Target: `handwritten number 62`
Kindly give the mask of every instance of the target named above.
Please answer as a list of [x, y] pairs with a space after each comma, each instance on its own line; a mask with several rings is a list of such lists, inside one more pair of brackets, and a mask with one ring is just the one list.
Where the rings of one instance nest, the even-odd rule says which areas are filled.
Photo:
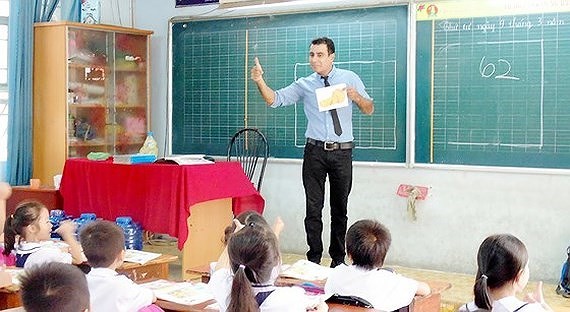
[[[497, 59], [497, 65], [492, 62], [485, 62], [485, 56], [483, 56], [480, 61], [479, 70], [481, 77], [486, 78], [505, 79], [516, 80], [520, 80], [520, 78], [515, 76], [511, 75], [511, 66], [510, 62], [504, 59]], [[501, 67], [501, 73], [497, 73], [497, 67]], [[499, 66], [502, 64], [507, 66]]]

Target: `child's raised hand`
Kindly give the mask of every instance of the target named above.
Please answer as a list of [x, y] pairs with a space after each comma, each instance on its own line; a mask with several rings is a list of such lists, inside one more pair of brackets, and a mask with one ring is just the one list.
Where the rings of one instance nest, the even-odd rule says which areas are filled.
[[75, 223], [69, 220], [68, 220], [61, 222], [59, 228], [55, 231], [64, 239], [62, 240], [66, 241], [70, 239], [75, 239], [74, 236], [77, 227]]
[[326, 311], [330, 310], [328, 308], [328, 306], [324, 300], [320, 300], [317, 304], [313, 306], [307, 307], [306, 311], [327, 312]]
[[282, 231], [284, 227], [285, 226], [283, 221], [279, 215], [275, 220], [273, 226], [273, 230], [276, 236], [279, 237], [279, 236]]
[[0, 200], [5, 200], [9, 198], [11, 196], [12, 190], [11, 186], [9, 184], [4, 182], [0, 182]]
[[525, 296], [524, 300], [531, 303], [540, 303], [543, 308], [547, 311], [552, 311], [550, 307], [547, 305], [544, 299], [543, 290], [543, 282], [539, 281], [536, 288], [534, 292], [530, 293], [529, 293]]

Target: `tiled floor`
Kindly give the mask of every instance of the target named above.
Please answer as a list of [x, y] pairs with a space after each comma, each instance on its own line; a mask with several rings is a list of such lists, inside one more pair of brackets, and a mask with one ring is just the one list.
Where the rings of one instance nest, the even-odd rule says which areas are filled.
[[[442, 312], [448, 312], [455, 311], [461, 304], [472, 300], [472, 288], [474, 276], [473, 275], [438, 271], [410, 268], [393, 265], [388, 265], [401, 274], [419, 280], [435, 280], [449, 282], [453, 286], [442, 293]], [[561, 297], [555, 293], [555, 285], [549, 284], [544, 284], [543, 288], [546, 301], [550, 304], [554, 311], [559, 312], [570, 312], [570, 299]], [[154, 252], [178, 255], [181, 259], [181, 254], [178, 250], [175, 244], [159, 244], [152, 245], [146, 244], [143, 250]], [[181, 280], [181, 262], [180, 260], [169, 265], [170, 275], [171, 280]], [[291, 254], [283, 254], [283, 263], [291, 264], [300, 259], [305, 258], [301, 255]], [[530, 292], [536, 287], [536, 282], [530, 282], [526, 289]], [[330, 265], [330, 259], [324, 258], [322, 264], [326, 266]]]

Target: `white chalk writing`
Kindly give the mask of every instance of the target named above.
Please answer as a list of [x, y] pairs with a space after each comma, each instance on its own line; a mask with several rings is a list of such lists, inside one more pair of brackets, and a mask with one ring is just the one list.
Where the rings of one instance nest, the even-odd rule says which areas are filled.
[[541, 16], [535, 17], [514, 16], [497, 19], [499, 20], [490, 20], [480, 21], [474, 20], [466, 22], [455, 20], [444, 20], [438, 23], [438, 31], [449, 32], [470, 32], [479, 31], [485, 33], [491, 33], [505, 29], [524, 29], [529, 31], [535, 27], [553, 27], [566, 25], [566, 21], [560, 17], [554, 16]]

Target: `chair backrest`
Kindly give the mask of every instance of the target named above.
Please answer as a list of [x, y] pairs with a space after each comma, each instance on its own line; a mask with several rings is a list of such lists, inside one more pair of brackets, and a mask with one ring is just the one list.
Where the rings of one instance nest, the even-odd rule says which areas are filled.
[[244, 128], [235, 133], [228, 146], [227, 157], [227, 161], [239, 161], [245, 173], [252, 182], [258, 191], [260, 191], [267, 162], [267, 158], [269, 157], [269, 146], [266, 137], [258, 129], [252, 128]]
[[[360, 307], [368, 309], [374, 309], [373, 305], [365, 299], [358, 296], [334, 294], [324, 301], [328, 304], [339, 304], [353, 306]], [[412, 302], [408, 305], [391, 312], [409, 312], [413, 311], [414, 301], [413, 299]]]

